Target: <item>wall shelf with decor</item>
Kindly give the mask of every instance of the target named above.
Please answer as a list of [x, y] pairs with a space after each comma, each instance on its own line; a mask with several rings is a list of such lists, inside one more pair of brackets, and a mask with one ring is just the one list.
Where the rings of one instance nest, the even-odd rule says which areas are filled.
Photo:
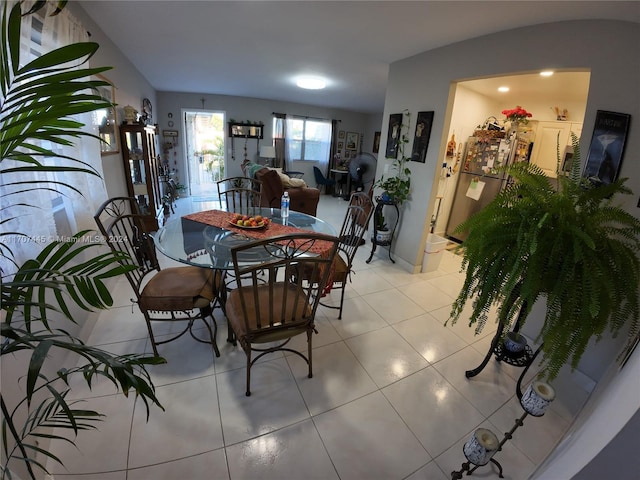
[[230, 138], [249, 138], [264, 139], [264, 124], [246, 123], [239, 123], [230, 121], [228, 124], [228, 134]]

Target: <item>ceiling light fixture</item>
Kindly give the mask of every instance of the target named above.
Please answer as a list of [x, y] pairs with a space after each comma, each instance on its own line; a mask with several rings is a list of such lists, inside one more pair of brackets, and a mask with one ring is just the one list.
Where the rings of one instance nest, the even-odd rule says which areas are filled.
[[326, 81], [319, 77], [312, 77], [307, 76], [303, 77], [299, 77], [296, 82], [297, 86], [304, 89], [309, 89], [313, 90], [324, 89], [326, 86]]
[[549, 77], [553, 75], [554, 73], [554, 71], [548, 70], [544, 71], [542, 71], [541, 70], [540, 75], [544, 77]]
[[509, 87], [505, 86], [500, 86], [499, 88], [498, 86], [498, 91], [501, 92], [507, 92], [511, 89]]

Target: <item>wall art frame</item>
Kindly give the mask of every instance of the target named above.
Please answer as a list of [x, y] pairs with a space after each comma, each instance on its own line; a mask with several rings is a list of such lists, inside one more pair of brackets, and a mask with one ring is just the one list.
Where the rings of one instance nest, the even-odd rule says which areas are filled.
[[596, 116], [593, 132], [583, 172], [583, 176], [598, 184], [610, 184], [617, 179], [622, 161], [631, 116], [628, 114], [598, 110]]
[[358, 149], [359, 141], [359, 134], [355, 132], [347, 132], [346, 136], [345, 147], [347, 149], [353, 150], [357, 150]]
[[379, 149], [381, 136], [381, 132], [377, 130], [374, 134], [373, 147], [372, 149], [373, 153], [379, 153]]
[[385, 155], [386, 158], [397, 158], [399, 142], [400, 140], [403, 113], [397, 113], [395, 114], [390, 114], [389, 119], [386, 148]]
[[426, 155], [430, 138], [434, 115], [434, 111], [425, 111], [421, 112], [418, 112], [416, 120], [416, 126], [412, 149], [411, 161], [417, 161], [415, 162], [425, 163], [426, 159]]

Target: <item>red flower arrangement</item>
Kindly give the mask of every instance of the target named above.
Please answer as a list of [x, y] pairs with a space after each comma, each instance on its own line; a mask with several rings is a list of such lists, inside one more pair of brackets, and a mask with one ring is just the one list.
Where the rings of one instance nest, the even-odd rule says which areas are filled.
[[515, 109], [505, 110], [504, 109], [501, 113], [505, 115], [508, 121], [514, 121], [525, 124], [528, 123], [528, 118], [532, 118], [532, 114], [528, 112], [519, 105]]

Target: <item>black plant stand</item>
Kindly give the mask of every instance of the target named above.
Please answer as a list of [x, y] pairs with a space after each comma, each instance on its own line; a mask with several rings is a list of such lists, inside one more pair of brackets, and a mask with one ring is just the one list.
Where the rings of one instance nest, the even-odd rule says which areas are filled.
[[[373, 217], [374, 219], [373, 226], [374, 224], [372, 239], [372, 250], [370, 255], [366, 262], [366, 263], [370, 263], [376, 250], [376, 246], [387, 246], [389, 251], [389, 258], [392, 263], [395, 263], [391, 256], [391, 247], [396, 229], [399, 221], [399, 210], [397, 202], [393, 200], [385, 200], [378, 196], [375, 199], [376, 205]], [[394, 207], [396, 212], [396, 216], [390, 238], [388, 241], [377, 242], [377, 222], [375, 221], [382, 212], [383, 209], [386, 205]]]
[[[525, 367], [517, 381], [516, 392], [519, 399], [522, 399], [521, 384], [528, 370], [541, 351], [543, 345], [541, 343], [534, 353], [528, 345], [521, 352], [513, 353], [506, 349], [502, 339], [505, 326], [504, 322], [500, 321], [495, 335], [493, 339], [489, 350], [480, 365], [474, 369], [465, 371], [466, 378], [471, 378], [479, 374], [485, 368], [494, 353], [498, 362], [503, 361], [511, 365], [518, 367]], [[520, 310], [513, 331], [518, 334], [526, 309], [526, 305], [523, 305]]]

